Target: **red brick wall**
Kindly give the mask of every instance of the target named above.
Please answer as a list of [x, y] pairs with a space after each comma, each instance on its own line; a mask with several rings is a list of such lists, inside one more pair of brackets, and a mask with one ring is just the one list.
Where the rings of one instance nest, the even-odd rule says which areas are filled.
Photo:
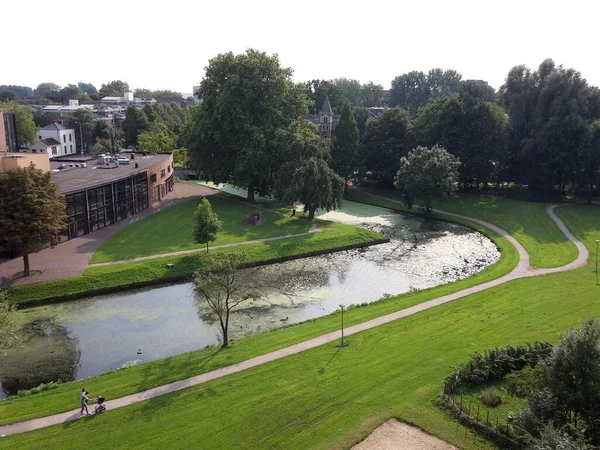
[[[162, 161], [151, 168], [147, 172], [148, 189], [150, 202], [151, 204], [159, 201], [173, 189], [167, 185], [167, 181], [173, 177], [173, 160], [172, 155], [169, 155], [168, 159]], [[152, 183], [152, 175], [156, 175], [156, 181]], [[161, 177], [161, 173], [164, 169], [164, 177]]]

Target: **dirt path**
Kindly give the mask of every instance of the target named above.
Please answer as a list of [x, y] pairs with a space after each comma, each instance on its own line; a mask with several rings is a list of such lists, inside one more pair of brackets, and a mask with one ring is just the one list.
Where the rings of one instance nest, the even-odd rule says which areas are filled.
[[456, 447], [436, 437], [426, 433], [418, 428], [399, 421], [395, 419], [391, 419], [381, 425], [370, 435], [363, 441], [352, 448], [352, 450], [458, 450]]
[[[488, 222], [460, 215], [437, 210], [437, 212], [451, 216], [466, 219], [482, 225], [494, 231], [508, 240], [515, 246], [520, 256], [520, 260], [516, 267], [508, 274], [500, 278], [447, 295], [346, 328], [344, 332], [346, 336], [361, 332], [467, 296], [505, 283], [516, 279], [566, 271], [581, 267], [586, 264], [589, 254], [585, 246], [570, 233], [563, 222], [554, 214], [555, 204], [547, 209], [548, 214], [570, 241], [576, 245], [579, 251], [579, 255], [576, 260], [562, 267], [551, 269], [532, 269], [529, 265], [529, 256], [526, 250], [506, 231]], [[197, 385], [273, 361], [341, 339], [341, 331], [338, 330], [306, 341], [213, 371], [189, 378], [109, 401], [106, 403], [108, 410], [122, 407]], [[34, 430], [75, 420], [79, 417], [78, 409], [67, 412], [30, 420], [0, 427], [0, 436], [10, 435]]]

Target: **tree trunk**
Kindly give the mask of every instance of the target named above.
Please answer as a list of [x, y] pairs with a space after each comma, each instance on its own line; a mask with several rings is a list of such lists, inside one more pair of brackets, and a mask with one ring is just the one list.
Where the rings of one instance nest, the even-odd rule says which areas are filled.
[[222, 347], [228, 347], [228, 332], [229, 314], [229, 310], [227, 310], [226, 313], [226, 318], [225, 323], [222, 327], [223, 335], [223, 342]]
[[255, 202], [255, 197], [254, 186], [254, 182], [250, 183], [248, 187], [247, 200], [250, 202]]
[[209, 249], [208, 248], [208, 241], [206, 244], [206, 251], [208, 254]]
[[24, 276], [28, 277], [29, 276], [31, 275], [29, 258], [29, 254], [25, 254], [23, 255], [24, 269]]
[[428, 214], [431, 209], [431, 199], [428, 198], [426, 201], [426, 211]]
[[316, 210], [316, 208], [312, 207], [310, 208], [309, 209], [309, 217], [308, 215], [309, 220], [315, 219], [314, 218]]

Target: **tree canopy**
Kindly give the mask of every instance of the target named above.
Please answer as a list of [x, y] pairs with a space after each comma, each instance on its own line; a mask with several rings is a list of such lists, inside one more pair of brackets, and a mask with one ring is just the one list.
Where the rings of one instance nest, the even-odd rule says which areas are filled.
[[212, 209], [212, 207], [208, 199], [203, 198], [197, 207], [194, 217], [194, 226], [193, 235], [195, 243], [206, 244], [206, 250], [208, 253], [208, 243], [216, 240], [217, 234], [222, 228], [222, 224], [217, 215]]
[[125, 145], [138, 147], [139, 143], [138, 139], [140, 134], [143, 132], [148, 131], [150, 124], [144, 111], [135, 106], [131, 105], [126, 109], [126, 117], [122, 125], [124, 136]]
[[172, 137], [169, 133], [165, 124], [161, 122], [154, 122], [149, 128], [149, 130], [141, 133], [138, 137], [139, 146], [141, 150], [153, 153], [159, 153], [170, 152], [174, 146], [174, 142]]
[[123, 97], [124, 93], [130, 91], [129, 84], [123, 81], [119, 80], [114, 80], [104, 84], [102, 84], [100, 89], [98, 93], [101, 98], [109, 96], [110, 97]]
[[37, 127], [32, 118], [32, 110], [27, 106], [21, 105], [11, 101], [7, 102], [0, 102], [0, 108], [5, 109], [15, 114], [17, 139], [17, 143], [19, 146], [23, 146], [35, 140]]
[[66, 200], [59, 192], [58, 186], [51, 181], [51, 173], [36, 169], [33, 165], [26, 168], [18, 168], [0, 172], [0, 234], [4, 246], [10, 249], [15, 249], [18, 255], [23, 256], [24, 264], [24, 276], [30, 276], [29, 254], [37, 252], [50, 243], [56, 242], [59, 233], [66, 228]]
[[427, 213], [431, 210], [432, 200], [451, 194], [458, 177], [459, 160], [442, 147], [437, 145], [431, 148], [420, 146], [410, 151], [406, 157], [401, 157], [400, 166], [395, 179], [394, 186], [402, 192], [404, 204], [410, 208], [418, 201], [422, 199]]
[[338, 125], [335, 127], [335, 136], [332, 154], [332, 168], [346, 181], [353, 176], [360, 163], [360, 140], [358, 127], [351, 108], [347, 101], [343, 106]]
[[22, 98], [31, 97], [33, 94], [33, 89], [27, 86], [9, 85], [0, 85], [0, 91], [6, 91], [11, 92], [15, 94], [16, 98]]
[[253, 287], [251, 276], [248, 272], [243, 272], [237, 269], [247, 258], [247, 254], [240, 252], [213, 255], [212, 269], [209, 273], [196, 273], [195, 283], [196, 289], [200, 295], [198, 301], [200, 308], [200, 314], [203, 319], [218, 321], [222, 332], [222, 347], [228, 347], [229, 341], [229, 328], [231, 312], [244, 302], [254, 299], [260, 298], [260, 294]]
[[45, 83], [40, 83], [35, 89], [34, 91], [35, 95], [41, 96], [45, 96], [47, 93], [56, 91], [60, 91], [61, 87], [57, 84], [49, 82], [43, 82]]
[[306, 99], [301, 89], [291, 81], [292, 69], [281, 67], [278, 57], [251, 49], [237, 56], [232, 53], [221, 54], [210, 60], [198, 94], [204, 100], [194, 110], [187, 134], [186, 146], [194, 162], [205, 178], [217, 183], [230, 182], [248, 190], [248, 199], [253, 201], [255, 193], [268, 194], [272, 189], [276, 172], [282, 163], [283, 148], [290, 125], [296, 120], [304, 120], [307, 110]]

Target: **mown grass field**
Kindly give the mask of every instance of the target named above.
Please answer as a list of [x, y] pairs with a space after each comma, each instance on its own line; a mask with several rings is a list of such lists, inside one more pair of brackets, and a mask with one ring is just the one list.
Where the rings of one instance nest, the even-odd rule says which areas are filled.
[[[446, 211], [488, 221], [504, 229], [520, 242], [530, 255], [530, 266], [540, 268], [550, 268], [559, 267], [573, 261], [577, 256], [577, 249], [564, 235], [546, 213], [547, 203], [528, 202], [493, 196], [480, 196], [465, 194], [458, 196], [448, 197], [434, 203], [434, 207]], [[399, 210], [410, 211], [397, 203], [369, 195], [371, 191], [354, 189], [350, 193], [350, 199]], [[388, 197], [395, 200], [400, 200], [399, 194], [394, 191], [372, 191], [378, 195]]]
[[[212, 255], [237, 251], [242, 251], [248, 254], [247, 262], [254, 263], [332, 249], [381, 241], [385, 237], [373, 231], [328, 221], [314, 220], [324, 229], [319, 232], [278, 240], [231, 247], [213, 249], [208, 253], [202, 252], [181, 256], [159, 258], [150, 260], [103, 266], [90, 267], [81, 276], [46, 282], [12, 287], [8, 289], [10, 302], [24, 306], [32, 302], [69, 296], [83, 295], [89, 291], [119, 287], [139, 283], [167, 281], [171, 278], [189, 276], [199, 270], [209, 270], [213, 264]], [[174, 268], [168, 269], [165, 264], [173, 264]]]
[[[192, 388], [107, 413], [103, 415], [0, 440], [0, 448], [53, 448], [109, 445], [113, 448], [253, 448], [347, 448], [363, 438], [388, 417], [401, 417], [464, 449], [486, 448], [487, 444], [457, 424], [433, 404], [433, 397], [442, 390], [443, 378], [457, 361], [467, 359], [470, 353], [492, 347], [538, 340], [557, 342], [559, 333], [567, 327], [576, 326], [589, 315], [600, 314], [600, 287], [595, 284], [592, 261], [586, 267], [570, 272], [514, 281], [445, 305], [348, 337], [349, 346], [342, 349], [330, 344]], [[584, 241], [590, 251], [595, 252], [595, 239], [599, 239], [600, 206], [564, 206], [557, 211], [575, 235]], [[73, 384], [71, 393], [75, 399], [78, 385]], [[169, 364], [166, 359], [163, 363], [166, 373]], [[0, 410], [0, 417], [5, 417], [5, 411]]]
[[[192, 233], [194, 226], [194, 213], [200, 200], [194, 199], [171, 207], [147, 217], [121, 230], [106, 241], [94, 254], [90, 262], [92, 264], [199, 248], [203, 248], [205, 244], [198, 244], [193, 241]], [[214, 242], [209, 243], [209, 247], [265, 238], [304, 233], [310, 229], [312, 223], [306, 220], [283, 216], [274, 212], [255, 208], [251, 205], [232, 196], [215, 195], [207, 197], [223, 224], [223, 228]], [[260, 210], [264, 223], [260, 226], [246, 225], [245, 220], [246, 214]]]
[[[339, 325], [339, 313], [280, 330], [249, 336], [235, 343], [228, 350], [218, 351], [213, 347], [94, 377], [89, 380], [65, 384], [56, 389], [26, 398], [17, 398], [0, 402], [0, 424], [10, 423], [72, 409], [72, 391], [83, 386], [94, 386], [93, 390], [101, 392], [108, 398], [115, 398], [212, 370], [303, 341], [337, 329]], [[362, 307], [346, 310], [345, 323], [349, 326], [481, 283], [500, 277], [514, 268], [518, 262], [518, 256], [514, 248], [504, 239], [476, 224], [459, 221], [491, 236], [503, 254], [498, 262], [476, 275], [458, 282], [421, 291], [408, 293]], [[295, 251], [306, 252], [316, 246], [312, 239], [318, 238], [319, 245], [331, 245], [341, 242], [351, 242], [361, 239], [372, 239], [379, 235], [360, 228], [323, 221], [327, 228], [336, 227], [340, 230], [332, 235], [327, 232], [286, 240], [260, 244], [259, 254], [272, 255], [272, 250], [268, 246], [292, 245]], [[155, 260], [128, 264], [132, 274], [143, 274], [149, 271], [151, 275], [160, 276], [162, 272], [169, 273], [164, 267], [164, 262], [153, 267], [149, 267]], [[89, 269], [98, 279], [118, 277], [121, 273], [118, 265]], [[61, 282], [61, 292], [69, 286]], [[197, 257], [191, 255], [185, 258]]]

